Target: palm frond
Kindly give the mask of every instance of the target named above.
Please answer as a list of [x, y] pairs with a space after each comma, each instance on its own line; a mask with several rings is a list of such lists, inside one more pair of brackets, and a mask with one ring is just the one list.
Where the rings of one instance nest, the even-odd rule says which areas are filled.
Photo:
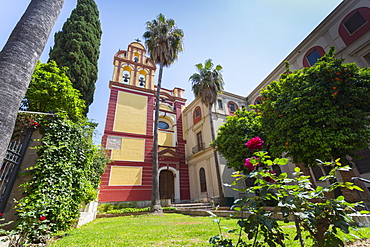
[[224, 82], [220, 71], [223, 67], [221, 65], [217, 65], [215, 69], [211, 59], [205, 61], [204, 67], [201, 63], [195, 65], [199, 73], [195, 73], [188, 78], [192, 84], [192, 88], [194, 95], [196, 98], [200, 97], [202, 102], [208, 107], [212, 105], [216, 102], [218, 93], [222, 91]]

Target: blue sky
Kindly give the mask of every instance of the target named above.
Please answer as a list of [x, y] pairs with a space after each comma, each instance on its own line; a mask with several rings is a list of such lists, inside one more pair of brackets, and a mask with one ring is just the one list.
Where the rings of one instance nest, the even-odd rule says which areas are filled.
[[[88, 117], [99, 123], [96, 143], [101, 139], [104, 129], [109, 92], [108, 83], [112, 79], [113, 65], [113, 56], [119, 49], [126, 50], [127, 46], [137, 38], [141, 39], [146, 27], [146, 22], [155, 19], [158, 14], [162, 13], [167, 17], [175, 20], [179, 28], [183, 29], [185, 35], [184, 44], [184, 52], [179, 55], [179, 59], [170, 68], [165, 68], [163, 78], [163, 87], [171, 89], [175, 87], [180, 87], [186, 90], [185, 95], [189, 103], [194, 99], [188, 77], [196, 71], [194, 64], [203, 63], [206, 59], [211, 58], [215, 64], [222, 64], [226, 91], [246, 96], [331, 12], [342, 0], [193, 0], [148, 0], [136, 1], [114, 0], [96, 0], [100, 13], [100, 19], [103, 32], [99, 65], [99, 76], [96, 86], [94, 103], [90, 107], [90, 111]], [[25, 10], [30, 1], [20, 0], [0, 0], [0, 47], [3, 47], [11, 32]], [[77, 0], [65, 0], [64, 6], [43, 53], [40, 59], [43, 63], [48, 61], [48, 53], [53, 44], [54, 33], [60, 30], [76, 4]]]

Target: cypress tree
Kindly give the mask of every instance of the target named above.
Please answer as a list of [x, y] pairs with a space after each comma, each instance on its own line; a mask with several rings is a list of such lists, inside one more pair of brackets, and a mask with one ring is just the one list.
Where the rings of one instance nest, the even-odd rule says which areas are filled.
[[54, 47], [50, 49], [49, 59], [56, 61], [59, 67], [69, 67], [67, 74], [73, 84], [74, 88], [78, 89], [82, 95], [82, 99], [86, 101], [86, 114], [88, 111], [88, 107], [92, 104], [95, 88], [95, 84], [97, 80], [98, 68], [98, 62], [100, 51], [100, 45], [102, 32], [99, 17], [99, 13], [98, 8], [94, 0], [77, 0], [76, 8], [72, 11], [71, 15], [64, 24], [62, 30], [56, 33], [54, 37]]

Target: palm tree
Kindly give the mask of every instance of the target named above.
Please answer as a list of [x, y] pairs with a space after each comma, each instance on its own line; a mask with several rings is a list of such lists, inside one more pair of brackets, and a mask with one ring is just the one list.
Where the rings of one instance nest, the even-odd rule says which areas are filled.
[[[214, 69], [214, 65], [211, 59], [205, 61], [204, 67], [201, 63], [195, 65], [199, 73], [195, 73], [191, 75], [189, 79], [192, 83], [192, 88], [195, 98], [201, 98], [201, 102], [207, 106], [209, 111], [209, 115], [212, 141], [216, 140], [215, 139], [215, 134], [213, 120], [212, 111], [212, 107], [214, 103], [216, 103], [218, 93], [222, 91], [224, 83], [223, 78], [221, 73], [222, 65], [217, 65]], [[214, 156], [218, 186], [220, 202], [220, 205], [223, 206], [226, 204], [224, 195], [218, 158], [216, 150], [214, 150]]]
[[184, 34], [182, 30], [177, 28], [175, 21], [172, 19], [166, 19], [163, 14], [159, 14], [155, 20], [149, 21], [146, 24], [146, 31], [143, 35], [147, 49], [150, 55], [150, 58], [157, 64], [159, 64], [159, 68], [158, 81], [156, 91], [156, 101], [155, 110], [154, 129], [153, 152], [152, 175], [152, 194], [151, 211], [154, 213], [163, 213], [160, 203], [159, 187], [158, 160], [158, 128], [160, 95], [163, 71], [163, 67], [169, 67], [178, 57], [178, 53], [183, 50], [183, 40]]
[[12, 135], [18, 110], [21, 102], [26, 92], [38, 59], [43, 51], [48, 38], [63, 5], [64, 0], [32, 0], [22, 17], [13, 30], [8, 40], [3, 48], [0, 52], [0, 132], [1, 139], [0, 144], [0, 163], [4, 158], [8, 144]]

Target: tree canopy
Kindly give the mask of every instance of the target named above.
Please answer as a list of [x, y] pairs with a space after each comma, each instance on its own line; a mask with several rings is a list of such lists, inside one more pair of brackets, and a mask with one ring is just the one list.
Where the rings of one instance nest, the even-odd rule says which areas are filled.
[[[265, 140], [265, 137], [261, 130], [261, 126], [259, 122], [259, 118], [256, 112], [252, 111], [248, 111], [245, 109], [238, 109], [234, 114], [234, 116], [227, 117], [227, 121], [218, 129], [218, 134], [215, 140], [211, 145], [227, 160], [227, 166], [237, 171], [242, 171], [246, 172], [248, 171], [244, 165], [245, 159], [252, 156], [253, 152], [248, 149], [245, 145], [249, 139], [258, 136]], [[265, 146], [262, 150], [266, 150]]]
[[338, 158], [344, 159], [354, 151], [362, 149], [368, 146], [370, 134], [370, 104], [370, 68], [360, 69], [355, 63], [343, 63], [343, 59], [335, 59], [333, 48], [328, 53], [318, 60], [316, 64], [311, 67], [292, 72], [288, 71], [277, 81], [273, 82], [261, 91], [263, 103], [258, 106], [258, 110], [261, 116], [261, 128], [265, 131], [271, 154], [277, 157], [283, 153], [292, 158], [295, 163], [302, 162], [307, 165], [316, 165], [316, 159], [328, 161]]
[[80, 119], [83, 115], [85, 107], [85, 102], [79, 98], [81, 95], [79, 91], [75, 89], [66, 74], [69, 68], [65, 67], [59, 69], [55, 61], [50, 61], [45, 64], [39, 61], [37, 64], [30, 83], [29, 88], [25, 96], [24, 105], [29, 111], [48, 112], [59, 113], [59, 115], [67, 115], [69, 119], [76, 120]]
[[199, 73], [195, 73], [188, 78], [192, 83], [192, 89], [195, 97], [200, 97], [202, 102], [208, 107], [210, 107], [216, 102], [218, 93], [222, 91], [224, 83], [221, 71], [223, 67], [220, 64], [215, 67], [211, 59], [207, 59], [204, 64], [200, 63], [195, 65]]
[[146, 22], [146, 31], [143, 35], [148, 52], [149, 50], [150, 58], [157, 64], [162, 65], [166, 67], [170, 66], [172, 63], [178, 59], [178, 53], [183, 51], [183, 40], [184, 34], [182, 29], [177, 28], [175, 21], [172, 19], [167, 19], [163, 14], [159, 14], [156, 19]]
[[57, 61], [58, 66], [71, 68], [67, 71], [67, 75], [70, 79], [74, 87], [80, 91], [82, 95], [82, 99], [86, 101], [86, 114], [88, 111], [88, 107], [92, 104], [98, 73], [98, 61], [100, 53], [100, 48], [102, 31], [99, 19], [99, 13], [98, 8], [94, 0], [78, 0], [76, 7], [72, 12], [71, 15], [64, 24], [62, 30], [56, 33], [54, 39], [55, 43], [49, 54], [51, 60]]

